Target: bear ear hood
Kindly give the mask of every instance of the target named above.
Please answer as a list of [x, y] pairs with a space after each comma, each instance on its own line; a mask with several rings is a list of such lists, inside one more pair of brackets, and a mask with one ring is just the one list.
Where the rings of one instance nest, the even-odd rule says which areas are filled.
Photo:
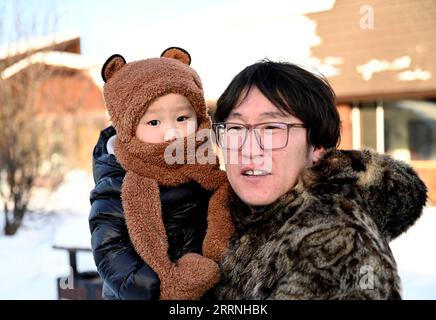
[[176, 59], [177, 60], [188, 65], [192, 64], [191, 63], [191, 57], [189, 53], [185, 50], [181, 48], [177, 47], [169, 47], [162, 52], [161, 57], [168, 58]]
[[191, 61], [190, 55], [186, 50], [176, 47], [169, 47], [162, 52], [161, 56], [128, 62], [120, 55], [116, 54], [107, 59], [102, 68], [102, 77], [105, 82], [103, 92], [106, 108], [117, 133], [117, 139], [128, 142], [136, 139], [135, 135], [136, 127], [149, 105], [157, 98], [171, 93], [183, 95], [189, 100], [197, 115], [198, 130], [211, 127], [211, 120], [208, 114], [201, 80], [195, 70], [189, 65]]
[[[102, 68], [101, 73], [102, 78], [105, 83], [118, 71], [127, 63], [125, 59], [122, 55], [118, 54], [114, 54], [108, 58], [104, 64]], [[176, 47], [169, 47], [163, 51], [160, 57], [174, 59], [179, 61], [185, 64], [190, 65], [192, 60], [190, 55], [187, 51], [182, 48]]]
[[126, 64], [126, 59], [125, 61], [124, 57], [119, 54], [115, 54], [113, 55], [107, 59], [102, 68], [101, 74], [104, 82], [106, 83], [110, 78]]
[[[101, 73], [102, 78], [105, 83], [118, 71], [126, 64], [126, 60], [122, 55], [118, 54], [114, 54], [108, 58], [104, 64], [102, 68]], [[185, 49], [178, 47], [170, 47], [165, 49], [160, 56], [164, 58], [169, 58], [177, 60], [185, 64], [190, 65], [192, 60], [190, 55]]]

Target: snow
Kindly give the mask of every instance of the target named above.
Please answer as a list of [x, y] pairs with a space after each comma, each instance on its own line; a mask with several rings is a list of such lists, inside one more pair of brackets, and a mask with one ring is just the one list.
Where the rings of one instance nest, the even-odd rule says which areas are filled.
[[[65, 250], [54, 249], [52, 245], [63, 246], [72, 246], [82, 248], [90, 248], [90, 235], [87, 221], [90, 207], [89, 200], [89, 193], [94, 184], [91, 176], [81, 171], [72, 171], [67, 175], [63, 184], [50, 196], [46, 190], [36, 190], [32, 199], [32, 207], [36, 210], [26, 216], [22, 226], [14, 237], [0, 235], [0, 299], [42, 299], [46, 300], [57, 299], [57, 286], [56, 281], [57, 277], [67, 277], [70, 273], [68, 254]], [[77, 256], [78, 270], [83, 271], [96, 270], [91, 252], [79, 252]], [[0, 226], [4, 225], [4, 217], [0, 214]]]
[[[46, 190], [37, 190], [33, 196], [32, 205], [35, 211], [27, 215], [23, 225], [14, 237], [0, 235], [0, 299], [57, 299], [57, 291], [56, 278], [68, 276], [70, 271], [67, 251], [54, 249], [52, 245], [83, 248], [90, 248], [90, 236], [87, 219], [90, 207], [89, 200], [89, 193], [94, 185], [92, 177], [83, 171], [72, 171], [67, 176], [63, 184], [50, 196]], [[391, 247], [398, 266], [403, 285], [403, 299], [436, 299], [436, 256], [432, 247], [436, 240], [436, 207], [426, 207], [421, 219], [404, 234], [397, 239], [391, 242]], [[90, 252], [78, 252], [78, 271], [89, 271], [96, 269]], [[3, 215], [0, 215], [0, 226], [3, 226]]]
[[436, 242], [436, 234], [435, 230], [436, 224], [436, 207], [427, 207], [424, 211], [423, 216], [405, 233], [390, 243], [391, 248], [397, 263], [403, 287], [403, 299], [436, 299], [436, 255], [433, 246]]
[[386, 60], [372, 59], [364, 64], [356, 66], [356, 71], [362, 75], [363, 80], [368, 81], [372, 78], [373, 74], [375, 73], [392, 70], [399, 70], [407, 68], [411, 65], [412, 60], [411, 60], [410, 56], [404, 56], [396, 58], [391, 62]]
[[0, 75], [2, 79], [7, 79], [11, 77], [31, 65], [40, 63], [43, 64], [81, 70], [86, 70], [94, 68], [100, 66], [90, 61], [90, 60], [79, 54], [66, 52], [54, 51], [46, 51], [44, 52], [38, 52], [22, 59], [14, 64], [3, 70]]
[[416, 68], [413, 70], [408, 70], [398, 73], [397, 78], [398, 80], [403, 81], [413, 81], [420, 80], [424, 81], [428, 80], [432, 77], [432, 73], [431, 72], [427, 70], [423, 70], [420, 68]]
[[23, 40], [0, 48], [0, 59], [4, 59], [13, 56], [21, 54], [25, 52], [42, 49], [46, 47], [65, 42], [75, 39], [80, 38], [79, 32], [74, 31], [67, 31], [69, 32], [60, 33], [53, 35], [28, 39]]

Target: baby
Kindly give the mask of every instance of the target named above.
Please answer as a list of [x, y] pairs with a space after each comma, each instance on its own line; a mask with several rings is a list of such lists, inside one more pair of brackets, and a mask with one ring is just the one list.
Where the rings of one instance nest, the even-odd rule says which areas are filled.
[[[172, 47], [164, 51], [160, 57], [127, 63], [121, 55], [112, 55], [102, 67], [102, 77], [105, 82], [104, 93], [106, 105], [117, 134], [112, 142], [117, 159], [126, 171], [123, 182], [121, 195], [125, 218], [132, 243], [140, 256], [158, 275], [161, 283], [161, 299], [198, 299], [219, 281], [219, 269], [217, 263], [227, 245], [233, 230], [227, 201], [228, 185], [224, 172], [220, 171], [218, 161], [213, 154], [213, 164], [200, 164], [192, 162], [199, 147], [209, 146], [210, 140], [196, 140], [195, 135], [201, 130], [211, 129], [211, 121], [208, 115], [200, 79], [191, 67], [189, 54], [181, 48]], [[168, 150], [183, 150], [182, 161], [168, 161]], [[195, 148], [188, 148], [188, 141], [194, 141]], [[211, 159], [210, 153], [206, 158]]]

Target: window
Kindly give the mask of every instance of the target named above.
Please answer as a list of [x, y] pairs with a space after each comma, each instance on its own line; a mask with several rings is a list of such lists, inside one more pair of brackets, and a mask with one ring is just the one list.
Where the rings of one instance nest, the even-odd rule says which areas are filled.
[[396, 101], [384, 102], [385, 128], [385, 151], [397, 158], [405, 160], [436, 160], [436, 102], [431, 101], [417, 100], [400, 100]]
[[377, 149], [376, 130], [376, 106], [375, 102], [371, 103], [360, 103], [360, 117], [361, 139], [361, 148], [369, 148], [375, 150]]

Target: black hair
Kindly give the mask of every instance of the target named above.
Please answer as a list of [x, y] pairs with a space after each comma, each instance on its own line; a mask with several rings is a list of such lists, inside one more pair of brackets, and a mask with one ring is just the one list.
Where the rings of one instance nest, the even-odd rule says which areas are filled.
[[265, 59], [247, 67], [235, 76], [218, 100], [215, 118], [216, 122], [224, 122], [234, 107], [243, 101], [254, 86], [283, 113], [292, 115], [300, 119], [306, 126], [310, 145], [327, 148], [337, 147], [340, 139], [340, 119], [335, 103], [335, 95], [327, 80], [322, 76], [316, 75], [294, 64], [285, 62], [275, 62]]

